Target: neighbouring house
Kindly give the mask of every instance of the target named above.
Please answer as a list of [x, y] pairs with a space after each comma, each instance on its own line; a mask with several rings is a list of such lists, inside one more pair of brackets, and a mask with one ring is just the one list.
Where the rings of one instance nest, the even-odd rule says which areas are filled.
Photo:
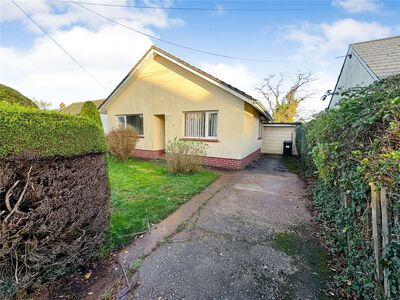
[[340, 93], [350, 88], [367, 86], [376, 81], [392, 75], [400, 74], [400, 36], [396, 36], [388, 38], [356, 43], [350, 45], [334, 90], [329, 105], [330, 108], [336, 105], [340, 99]]
[[168, 141], [176, 137], [187, 140], [196, 141], [202, 141], [208, 144], [207, 156], [204, 160], [205, 165], [233, 169], [240, 169], [244, 167], [252, 160], [260, 155], [262, 145], [263, 123], [271, 122], [272, 118], [264, 106], [260, 102], [244, 92], [193, 66], [159, 48], [152, 46], [113, 91], [99, 108], [100, 113], [107, 115], [108, 127], [131, 126], [139, 132], [141, 138], [133, 155], [142, 158], [157, 158], [163, 156], [165, 145]]
[[[67, 106], [66, 106], [59, 110], [64, 113], [76, 115], [79, 115], [81, 110], [83, 106], [86, 101], [82, 101], [84, 102], [75, 102]], [[106, 134], [108, 131], [107, 116], [104, 114], [99, 113], [101, 114], [100, 115], [104, 131], [105, 131]], [[88, 100], [95, 104], [98, 109], [100, 106], [104, 101], [104, 99], [101, 99], [97, 100]]]

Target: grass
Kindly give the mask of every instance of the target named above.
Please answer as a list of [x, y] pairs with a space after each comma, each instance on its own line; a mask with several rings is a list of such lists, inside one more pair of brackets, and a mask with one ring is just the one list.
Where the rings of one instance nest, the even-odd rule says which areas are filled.
[[161, 162], [134, 160], [129, 160], [126, 162], [119, 162], [111, 157], [108, 160], [109, 181], [111, 190], [110, 219], [110, 226], [105, 244], [102, 250], [103, 255], [122, 246], [132, 240], [137, 234], [147, 230], [149, 226], [160, 221], [174, 211], [193, 196], [201, 191], [211, 183], [218, 177], [217, 173], [210, 170], [202, 170], [197, 173], [191, 174], [180, 174], [172, 175], [167, 172], [165, 163]]
[[292, 255], [296, 254], [299, 248], [299, 245], [300, 241], [296, 234], [295, 234], [291, 232], [279, 232], [274, 235], [274, 239], [273, 239], [275, 247], [279, 250], [282, 251], [288, 255]]

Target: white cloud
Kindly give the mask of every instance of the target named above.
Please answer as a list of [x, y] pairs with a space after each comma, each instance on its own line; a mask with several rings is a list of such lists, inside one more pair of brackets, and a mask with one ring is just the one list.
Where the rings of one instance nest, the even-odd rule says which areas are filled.
[[291, 25], [286, 28], [286, 32], [285, 39], [299, 43], [300, 47], [296, 53], [295, 58], [300, 59], [310, 59], [317, 60], [323, 65], [328, 64], [335, 56], [345, 54], [348, 45], [352, 43], [370, 40], [387, 37], [394, 34], [395, 30], [390, 27], [384, 26], [376, 22], [358, 21], [349, 17], [348, 19], [342, 19], [332, 23], [326, 23], [316, 24], [304, 23], [300, 25]]
[[[150, 46], [152, 42], [149, 38], [108, 22], [78, 7], [65, 5], [54, 12], [54, 8], [46, 1], [34, 1], [35, 5], [28, 1], [19, 2], [32, 16], [36, 20], [50, 31], [55, 40], [60, 44], [101, 83], [106, 86], [106, 90], [102, 88], [81, 69], [46, 36], [39, 30], [15, 8], [1, 1], [2, 7], [1, 22], [23, 21], [26, 28], [34, 33], [34, 40], [31, 46], [25, 50], [9, 47], [0, 46], [0, 82], [17, 89], [29, 97], [49, 101], [57, 108], [61, 101], [67, 102], [106, 97]], [[150, 27], [165, 28], [172, 26], [179, 26], [183, 23], [178, 19], [170, 19], [164, 10], [151, 10], [141, 11], [136, 9], [120, 10], [107, 9], [103, 14], [122, 23], [154, 35]], [[104, 8], [90, 7], [99, 12]]]
[[351, 13], [370, 12], [377, 12], [379, 9], [379, 7], [376, 0], [333, 0], [332, 3], [334, 6], [338, 6]]
[[301, 104], [300, 109], [302, 115], [308, 116], [325, 108], [328, 104], [329, 98], [323, 102], [318, 99], [329, 89], [333, 89], [337, 79], [343, 59], [334, 58], [345, 54], [348, 48], [349, 44], [364, 41], [387, 37], [395, 34], [399, 30], [394, 27], [384, 26], [377, 22], [372, 22], [360, 21], [350, 18], [346, 18], [330, 23], [313, 24], [306, 22], [305, 23], [287, 26], [284, 30], [284, 39], [298, 44], [292, 59], [307, 68], [312, 68], [318, 80], [310, 84], [310, 89], [316, 91], [315, 97]]
[[116, 26], [104, 26], [99, 30], [94, 32], [89, 29], [81, 27], [75, 27], [67, 31], [58, 31], [53, 36], [66, 49], [98, 80], [107, 87], [106, 91], [102, 88], [82, 70], [52, 42], [45, 36], [37, 38], [32, 48], [26, 51], [21, 51], [11, 48], [0, 48], [1, 64], [0, 82], [4, 83], [18, 89], [28, 96], [52, 102], [56, 107], [62, 101], [66, 102], [105, 97], [125, 75], [152, 43], [148, 38], [123, 30]]

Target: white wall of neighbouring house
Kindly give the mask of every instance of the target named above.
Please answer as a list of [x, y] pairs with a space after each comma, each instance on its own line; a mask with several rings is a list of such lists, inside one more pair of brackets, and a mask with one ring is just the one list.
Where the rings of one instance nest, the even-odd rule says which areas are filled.
[[350, 46], [348, 53], [346, 57], [333, 94], [329, 105], [329, 109], [333, 107], [337, 104], [341, 97], [339, 93], [347, 90], [354, 87], [361, 86], [359, 87], [367, 86], [373, 83], [377, 78], [376, 76], [369, 68], [356, 52]]
[[109, 133], [108, 132], [108, 129], [107, 114], [100, 114], [100, 116], [102, 124], [105, 134]]

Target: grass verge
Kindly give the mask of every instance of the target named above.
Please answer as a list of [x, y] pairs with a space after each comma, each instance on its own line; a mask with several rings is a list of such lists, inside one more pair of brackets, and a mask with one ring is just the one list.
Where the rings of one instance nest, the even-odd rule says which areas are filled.
[[148, 229], [150, 225], [160, 221], [165, 218], [193, 196], [201, 191], [216, 179], [219, 175], [215, 172], [210, 170], [202, 170], [193, 174], [178, 174], [172, 175], [168, 173], [164, 162], [145, 161], [137, 160], [129, 160], [126, 162], [119, 162], [110, 156], [108, 163], [109, 180], [111, 189], [110, 226], [105, 243], [102, 250], [102, 255], [106, 255], [111, 251], [118, 248], [132, 240], [136, 235]]

